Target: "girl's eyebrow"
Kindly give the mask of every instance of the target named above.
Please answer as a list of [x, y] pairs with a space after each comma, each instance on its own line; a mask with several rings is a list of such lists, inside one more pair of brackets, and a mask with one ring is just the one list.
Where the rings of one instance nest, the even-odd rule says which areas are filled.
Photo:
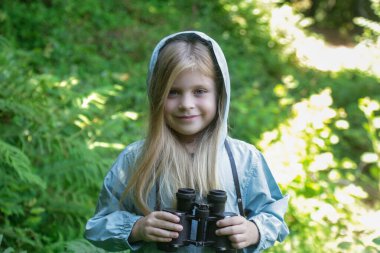
[[[214, 86], [212, 84], [202, 83], [195, 83], [197, 84], [192, 84], [190, 88], [209, 88]], [[182, 89], [182, 87], [178, 87], [179, 85], [172, 84], [174, 85], [170, 88], [173, 89]]]

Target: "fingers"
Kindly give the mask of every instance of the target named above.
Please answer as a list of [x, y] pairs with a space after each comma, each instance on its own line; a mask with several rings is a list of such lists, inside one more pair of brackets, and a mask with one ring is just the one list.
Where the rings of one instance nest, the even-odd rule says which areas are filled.
[[244, 217], [240, 216], [233, 216], [228, 218], [222, 219], [217, 222], [217, 226], [221, 228], [224, 227], [238, 225], [242, 224], [247, 220]]
[[168, 242], [175, 238], [179, 237], [179, 232], [183, 229], [179, 223], [179, 217], [167, 212], [157, 211], [159, 212], [153, 212], [138, 221], [139, 225], [138, 224], [140, 238], [145, 241]]
[[248, 246], [256, 243], [259, 239], [258, 231], [256, 225], [252, 222], [248, 220], [241, 216], [236, 216], [234, 217], [226, 218], [221, 220], [217, 222], [218, 230], [216, 230], [216, 235], [221, 236], [227, 236], [230, 241], [233, 248], [240, 249], [244, 248]]
[[179, 217], [167, 212], [163, 212], [159, 211], [160, 212], [154, 212], [146, 217], [146, 226], [151, 227], [163, 229], [173, 231], [179, 232], [183, 229], [181, 225], [177, 223], [179, 222]]
[[245, 248], [247, 241], [246, 235], [244, 234], [235, 234], [233, 235], [232, 235], [228, 237], [231, 242], [232, 246], [233, 245], [235, 244], [236, 246], [240, 245], [244, 245]]
[[158, 211], [156, 212], [152, 212], [152, 216], [153, 214], [157, 219], [161, 220], [165, 220], [169, 222], [176, 223], [178, 223], [180, 220], [181, 219], [177, 216], [171, 213], [162, 211]]
[[216, 235], [221, 236], [231, 236], [232, 240], [236, 241], [237, 239], [235, 235], [242, 234], [244, 234], [246, 230], [244, 224], [246, 221], [245, 217], [239, 216], [235, 216], [233, 217], [227, 218], [217, 221], [217, 226], [221, 229], [216, 230]]
[[150, 241], [167, 242], [171, 241], [174, 238], [178, 238], [179, 234], [179, 233], [158, 228], [150, 227], [146, 227], [145, 230], [146, 241]]
[[235, 226], [231, 226], [220, 229], [215, 232], [219, 236], [227, 236], [231, 243], [231, 246], [236, 249], [241, 249], [246, 247], [249, 246], [248, 236], [247, 231], [243, 225], [239, 225]]
[[240, 224], [238, 225], [233, 225], [221, 228], [217, 230], [216, 231], [216, 235], [221, 236], [228, 236], [230, 235], [241, 234], [245, 232], [245, 227]]

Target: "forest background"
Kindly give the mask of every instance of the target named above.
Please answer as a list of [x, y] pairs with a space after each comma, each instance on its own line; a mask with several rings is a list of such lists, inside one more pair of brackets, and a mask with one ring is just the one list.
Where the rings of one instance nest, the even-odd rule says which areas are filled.
[[121, 150], [128, 144], [144, 137], [147, 115], [145, 82], [149, 58], [154, 46], [162, 36], [178, 31], [194, 29], [206, 32], [219, 42], [228, 60], [232, 82], [232, 99], [229, 125], [231, 135], [256, 145], [266, 156], [284, 193], [291, 195], [289, 210], [285, 217], [291, 232], [288, 239], [265, 252], [380, 252], [380, 141], [379, 137], [380, 121], [380, 39], [380, 0], [352, 0], [342, 1], [320, 0], [269, 1], [249, 0], [188, 1], [68, 0], [1, 0], [0, 8], [0, 252], [105, 252], [95, 248], [83, 239], [84, 223], [93, 214], [103, 177]]

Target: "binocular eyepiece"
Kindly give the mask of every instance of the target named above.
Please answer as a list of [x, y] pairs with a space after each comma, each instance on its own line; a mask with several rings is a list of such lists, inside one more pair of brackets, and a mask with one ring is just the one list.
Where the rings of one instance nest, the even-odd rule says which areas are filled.
[[[183, 230], [179, 233], [179, 237], [174, 239], [170, 242], [166, 243], [157, 243], [159, 249], [168, 252], [175, 252], [178, 248], [190, 245], [191, 244], [200, 247], [209, 247], [214, 248], [216, 252], [236, 252], [236, 250], [232, 248], [229, 239], [225, 236], [216, 236], [215, 232], [217, 228], [216, 223], [219, 220], [237, 215], [234, 213], [228, 212], [224, 212], [227, 198], [226, 192], [221, 190], [211, 190], [207, 196], [207, 203], [197, 203], [195, 190], [190, 188], [181, 188], [176, 192], [177, 204], [177, 209], [164, 209], [163, 211], [169, 212], [179, 217]], [[192, 238], [191, 233], [193, 226], [193, 221], [196, 221], [196, 234], [195, 238]]]

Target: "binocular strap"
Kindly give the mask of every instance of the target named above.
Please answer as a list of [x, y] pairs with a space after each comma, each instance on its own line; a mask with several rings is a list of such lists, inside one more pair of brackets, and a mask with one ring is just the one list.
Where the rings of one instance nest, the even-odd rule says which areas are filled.
[[239, 210], [239, 212], [241, 216], [245, 216], [240, 188], [240, 186], [237, 171], [236, 164], [231, 150], [227, 140], [225, 140], [225, 147], [227, 151], [229, 158], [231, 166], [236, 193], [237, 197], [237, 202]]

